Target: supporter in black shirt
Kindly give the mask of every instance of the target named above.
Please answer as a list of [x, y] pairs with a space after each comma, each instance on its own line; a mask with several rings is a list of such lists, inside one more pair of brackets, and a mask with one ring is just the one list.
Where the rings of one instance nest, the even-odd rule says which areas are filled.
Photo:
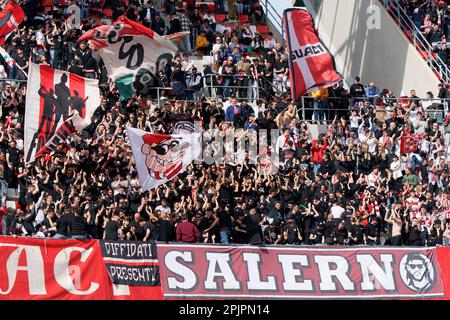
[[[350, 89], [350, 95], [354, 98], [363, 98], [365, 95], [365, 90], [364, 85], [360, 82], [361, 80], [359, 76], [356, 76], [354, 82], [351, 86]], [[362, 102], [362, 99], [361, 100]]]
[[329, 245], [333, 245], [335, 242], [334, 237], [335, 239], [335, 229], [337, 226], [337, 220], [333, 219], [333, 215], [331, 213], [327, 215], [327, 220], [324, 225], [323, 235], [325, 240], [325, 243]]
[[155, 17], [152, 20], [151, 25], [151, 29], [153, 30], [160, 35], [164, 35], [165, 30], [166, 28], [164, 20], [161, 17], [159, 13], [156, 13]]
[[247, 228], [246, 227], [247, 235], [247, 243], [252, 244], [258, 245], [263, 243], [263, 236], [260, 224], [260, 216], [255, 208], [253, 208], [249, 210], [249, 214], [247, 214], [244, 220], [244, 222]]
[[280, 75], [285, 73], [286, 69], [288, 69], [288, 62], [287, 60], [281, 61], [282, 60], [278, 60], [274, 63], [274, 67], [273, 65], [276, 74], [280, 74]]
[[441, 41], [443, 36], [443, 32], [441, 31], [439, 26], [438, 24], [434, 24], [433, 29], [428, 33], [427, 37], [428, 41], [432, 44], [436, 42], [440, 42]]
[[422, 246], [423, 244], [421, 233], [422, 233], [422, 227], [419, 222], [417, 218], [413, 218], [411, 222], [408, 225], [407, 229], [408, 239], [408, 243], [407, 241], [408, 246]]
[[137, 239], [140, 241], [142, 241], [146, 234], [146, 232], [144, 229], [144, 223], [145, 223], [141, 217], [140, 213], [136, 213], [134, 214], [134, 218], [131, 222], [129, 227], [134, 226]]
[[220, 240], [222, 244], [229, 244], [232, 227], [233, 219], [232, 217], [231, 206], [230, 204], [226, 204], [224, 208], [224, 210], [219, 211], [217, 215], [218, 219], [218, 225], [220, 236]]
[[169, 13], [168, 17], [170, 22], [170, 26], [169, 29], [168, 34], [173, 34], [179, 32], [181, 32], [181, 23], [179, 19], [177, 18], [175, 14], [171, 14]]
[[339, 245], [343, 245], [346, 244], [348, 236], [348, 231], [346, 227], [345, 228], [345, 224], [343, 221], [339, 223], [334, 232], [335, 236], [335, 243]]
[[233, 242], [240, 244], [242, 244], [246, 243], [247, 237], [247, 231], [248, 227], [245, 223], [246, 215], [244, 212], [239, 212], [237, 215], [237, 219], [234, 220], [233, 237]]
[[380, 231], [378, 223], [378, 219], [374, 217], [372, 217], [369, 224], [366, 228], [366, 244], [369, 245], [379, 245], [380, 243]]
[[119, 222], [120, 218], [118, 212], [114, 212], [112, 215], [111, 220], [107, 223], [105, 227], [104, 238], [106, 240], [110, 240], [115, 241], [123, 239], [123, 233], [121, 229], [121, 226]]
[[24, 49], [22, 46], [17, 49], [17, 53], [12, 55], [12, 57], [15, 61], [16, 63], [16, 67], [21, 70], [16, 70], [15, 74], [15, 78], [21, 80], [25, 80], [26, 78], [25, 72], [26, 73], [28, 73], [28, 65], [29, 57], [25, 54]]
[[61, 214], [58, 218], [56, 222], [56, 233], [54, 237], [52, 238], [59, 239], [65, 239], [69, 237], [69, 227], [73, 219], [73, 216], [70, 210], [71, 209], [66, 209], [63, 214]]
[[69, 226], [71, 238], [78, 239], [86, 239], [88, 238], [89, 226], [87, 221], [85, 217], [82, 216], [79, 212], [75, 211], [75, 213], [69, 224]]
[[432, 227], [430, 233], [428, 241], [428, 246], [432, 246], [441, 245], [443, 244], [443, 235], [444, 231], [442, 227], [441, 221], [437, 218], [434, 222]]
[[280, 228], [273, 222], [268, 226], [266, 227], [264, 231], [264, 235], [265, 243], [268, 244], [281, 244], [283, 240], [282, 234]]
[[84, 74], [83, 70], [78, 64], [77, 60], [73, 59], [70, 62], [70, 67], [68, 68], [68, 72], [70, 72], [76, 74], [80, 76], [84, 76]]
[[168, 218], [166, 213], [162, 211], [159, 215], [159, 219], [157, 224], [158, 236], [156, 240], [162, 241], [167, 243], [174, 240], [174, 234], [175, 236], [174, 228], [173, 224], [171, 222]]
[[357, 245], [365, 244], [364, 243], [364, 228], [362, 225], [362, 219], [358, 217], [359, 218], [353, 218], [352, 220], [352, 224], [350, 230], [350, 244]]
[[299, 245], [302, 240], [301, 231], [299, 227], [296, 223], [293, 216], [289, 216], [287, 225], [285, 225], [283, 234], [284, 242], [288, 244], [292, 244], [297, 245], [298, 243]]

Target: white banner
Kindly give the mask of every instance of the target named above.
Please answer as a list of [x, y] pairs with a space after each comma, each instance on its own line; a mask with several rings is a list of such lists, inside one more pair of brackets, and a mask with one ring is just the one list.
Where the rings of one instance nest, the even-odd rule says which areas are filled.
[[188, 165], [198, 158], [201, 152], [201, 133], [167, 135], [163, 134], [152, 134], [138, 129], [127, 127], [128, 138], [132, 149], [139, 178], [141, 183], [142, 192], [156, 187], [172, 179], [185, 170]]

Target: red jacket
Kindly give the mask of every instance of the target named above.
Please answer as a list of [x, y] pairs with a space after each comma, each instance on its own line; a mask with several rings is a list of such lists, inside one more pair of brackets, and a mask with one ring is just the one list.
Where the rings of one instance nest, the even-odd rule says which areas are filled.
[[312, 142], [311, 150], [312, 154], [312, 162], [315, 164], [321, 164], [323, 161], [323, 154], [327, 147], [327, 143], [325, 139], [324, 142], [324, 143], [320, 148], [317, 144], [317, 140], [314, 139]]
[[183, 242], [192, 243], [199, 242], [200, 240], [200, 233], [197, 227], [193, 223], [189, 222], [182, 222], [177, 225], [176, 232], [176, 238], [178, 242]]

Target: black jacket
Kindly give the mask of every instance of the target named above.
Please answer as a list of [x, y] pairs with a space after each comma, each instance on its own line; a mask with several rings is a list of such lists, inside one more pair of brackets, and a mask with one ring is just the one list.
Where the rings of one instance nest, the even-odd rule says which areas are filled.
[[151, 29], [160, 35], [163, 35], [165, 31], [166, 27], [165, 23], [163, 19], [160, 19], [158, 22], [156, 19], [152, 19], [151, 25]]
[[170, 21], [170, 26], [168, 34], [173, 34], [179, 32], [181, 32], [181, 23], [179, 19], [178, 18], [174, 18], [174, 19]]
[[71, 221], [73, 218], [74, 217], [70, 214], [62, 214], [64, 215], [60, 216], [56, 222], [56, 227], [57, 229], [56, 233], [59, 234], [66, 236], [69, 236], [69, 231], [68, 229], [71, 223]]
[[76, 235], [87, 235], [89, 227], [86, 219], [82, 216], [74, 216], [69, 223], [70, 233], [71, 236]]

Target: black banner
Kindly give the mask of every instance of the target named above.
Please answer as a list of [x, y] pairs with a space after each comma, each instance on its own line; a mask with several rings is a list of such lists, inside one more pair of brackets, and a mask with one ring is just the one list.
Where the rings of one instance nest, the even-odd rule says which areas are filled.
[[152, 242], [124, 241], [113, 241], [101, 240], [100, 243], [105, 264], [114, 284], [118, 284], [132, 286], [160, 286], [159, 262], [157, 256], [157, 252], [156, 243]]

